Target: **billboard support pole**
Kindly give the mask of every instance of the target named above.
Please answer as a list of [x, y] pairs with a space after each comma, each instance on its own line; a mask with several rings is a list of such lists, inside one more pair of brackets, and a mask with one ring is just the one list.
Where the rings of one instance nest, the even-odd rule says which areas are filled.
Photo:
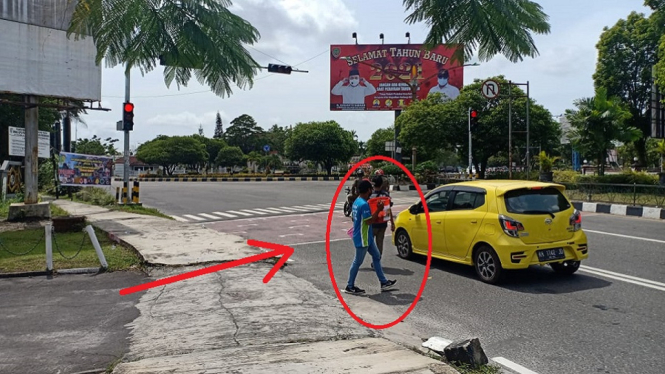
[[469, 149], [468, 153], [469, 173], [470, 178], [473, 172], [473, 168], [472, 163], [473, 165], [472, 150], [472, 143], [471, 122], [471, 114], [472, 108], [469, 108], [467, 113], [468, 115], [468, 131]]
[[[123, 178], [124, 186], [128, 186], [129, 182], [129, 178], [130, 158], [129, 144], [130, 138], [128, 129], [124, 127], [124, 157]], [[125, 102], [130, 102], [130, 70], [128, 66], [125, 72]]]
[[527, 81], [526, 86], [527, 92], [526, 97], [527, 95], [526, 110], [526, 161], [527, 181], [530, 177], [530, 166], [531, 168], [530, 161], [531, 163], [530, 156], [530, 102], [529, 85], [529, 81]]
[[25, 161], [24, 167], [25, 189], [24, 204], [36, 204], [38, 200], [38, 129], [39, 111], [36, 105], [39, 101], [39, 98], [33, 95], [25, 95], [26, 106], [25, 115]]

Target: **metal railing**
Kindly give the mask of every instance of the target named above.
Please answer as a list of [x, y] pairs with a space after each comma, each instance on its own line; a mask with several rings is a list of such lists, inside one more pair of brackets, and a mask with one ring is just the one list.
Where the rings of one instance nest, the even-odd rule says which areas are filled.
[[638, 206], [665, 207], [665, 186], [661, 185], [627, 184], [582, 183], [559, 183], [566, 187], [566, 193], [570, 200], [574, 200], [592, 202], [600, 202], [624, 204]]

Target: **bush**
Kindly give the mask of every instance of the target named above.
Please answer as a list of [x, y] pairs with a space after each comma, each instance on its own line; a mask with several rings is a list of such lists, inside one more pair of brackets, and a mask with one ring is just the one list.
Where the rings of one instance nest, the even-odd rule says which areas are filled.
[[645, 172], [626, 171], [620, 174], [608, 174], [603, 176], [591, 175], [585, 175], [579, 176], [578, 183], [590, 183], [613, 184], [632, 184], [657, 185], [659, 182], [658, 176], [645, 173]]
[[95, 187], [86, 187], [80, 191], [75, 194], [75, 197], [80, 200], [89, 203], [93, 205], [104, 206], [114, 205], [116, 203], [115, 196], [111, 194], [104, 189]]
[[553, 176], [553, 180], [558, 183], [577, 183], [581, 175], [580, 173], [572, 170], [555, 170]]

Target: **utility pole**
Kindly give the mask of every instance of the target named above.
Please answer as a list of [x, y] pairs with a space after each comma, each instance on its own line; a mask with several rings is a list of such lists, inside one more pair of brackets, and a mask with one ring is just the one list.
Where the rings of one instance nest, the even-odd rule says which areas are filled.
[[512, 85], [512, 81], [508, 81], [509, 103], [509, 179], [513, 180], [512, 179], [512, 172], [513, 168], [512, 163], [512, 95], [511, 91]]
[[529, 131], [530, 123], [530, 105], [529, 84], [528, 80], [526, 84], [527, 90], [526, 115], [526, 151], [527, 173], [527, 180], [529, 179], [530, 173], [530, 135]]
[[24, 122], [25, 130], [25, 171], [24, 175], [25, 181], [25, 189], [24, 204], [34, 204], [38, 203], [38, 139], [38, 127], [39, 113], [37, 105], [40, 99], [37, 96], [27, 95], [24, 100], [26, 105]]

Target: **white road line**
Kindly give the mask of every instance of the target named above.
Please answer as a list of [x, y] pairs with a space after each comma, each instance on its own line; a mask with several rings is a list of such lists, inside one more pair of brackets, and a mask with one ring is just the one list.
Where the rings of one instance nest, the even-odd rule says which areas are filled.
[[307, 209], [292, 207], [281, 207], [281, 209], [289, 209], [297, 212], [308, 211]]
[[248, 212], [253, 214], [264, 215], [268, 213], [263, 212], [250, 210], [246, 209], [241, 210], [244, 212]]
[[281, 211], [289, 213], [299, 212], [299, 210], [294, 209], [286, 207], [282, 207], [278, 208], [270, 208], [268, 209], [272, 209]]
[[583, 231], [586, 232], [602, 234], [612, 236], [621, 237], [631, 239], [641, 240], [645, 241], [654, 242], [662, 244], [665, 244], [665, 240], [661, 240], [646, 238], [634, 236], [625, 235], [621, 234], [611, 233], [586, 229], [583, 228]]
[[293, 236], [303, 236], [303, 234], [301, 233], [298, 233], [294, 234], [289, 234], [279, 235], [279, 237], [284, 238], [284, 237]]
[[317, 210], [319, 210], [319, 208], [317, 208], [309, 206], [296, 206], [296, 208], [304, 209], [308, 211]]
[[[325, 241], [316, 241], [312, 242], [307, 242], [303, 243], [289, 244], [288, 246], [310, 245], [317, 244], [324, 244], [327, 242]], [[349, 240], [353, 240], [350, 238], [343, 238], [341, 239], [331, 239], [330, 242], [335, 242]]]
[[175, 220], [181, 222], [189, 222], [189, 220], [183, 218], [178, 216], [172, 215], [171, 217]]
[[281, 212], [292, 213], [301, 212], [299, 211], [294, 209], [288, 208], [273, 208], [271, 207], [266, 209], [281, 211]]
[[200, 213], [199, 215], [206, 218], [210, 219], [219, 220], [220, 218], [220, 217], [213, 215], [204, 213]]
[[539, 374], [535, 372], [524, 367], [505, 358], [501, 357], [493, 357], [492, 360], [520, 374]]
[[581, 266], [579, 271], [582, 271], [593, 274], [599, 276], [622, 281], [633, 284], [662, 291], [665, 291], [665, 284], [662, 283], [639, 278], [625, 275], [618, 273], [609, 272], [604, 270], [596, 269], [598, 270], [592, 270], [585, 266]]
[[228, 213], [240, 215], [245, 216], [251, 216], [252, 214], [247, 213], [243, 212], [235, 211], [228, 211]]
[[246, 225], [237, 225], [237, 227], [245, 227], [254, 226], [258, 226], [258, 224], [248, 224]]
[[183, 217], [185, 217], [198, 221], [203, 221], [206, 219], [192, 215], [183, 215]]
[[236, 218], [237, 216], [232, 214], [221, 212], [213, 212], [213, 214], [225, 217], [232, 218]]
[[265, 208], [254, 208], [254, 210], [259, 211], [260, 211], [272, 214], [280, 214], [284, 213], [284, 212], [277, 210], [272, 210]]
[[310, 225], [297, 225], [295, 226], [290, 226], [289, 229], [292, 229], [300, 227], [310, 227]]

